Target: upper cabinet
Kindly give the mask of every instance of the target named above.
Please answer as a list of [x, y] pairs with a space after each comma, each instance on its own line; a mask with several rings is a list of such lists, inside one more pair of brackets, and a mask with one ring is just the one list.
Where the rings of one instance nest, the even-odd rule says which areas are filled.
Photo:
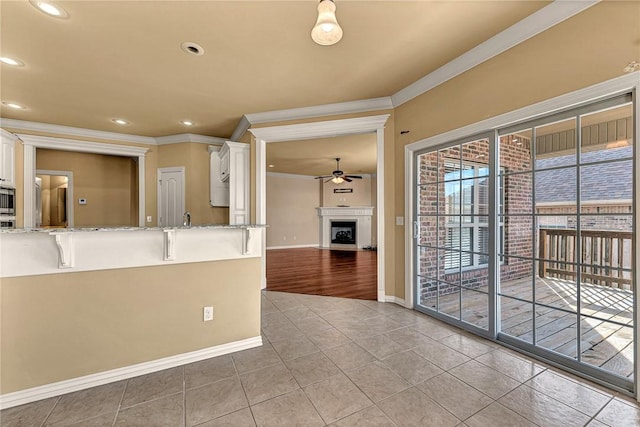
[[17, 138], [12, 134], [6, 131], [2, 130], [1, 134], [0, 165], [0, 186], [15, 188], [15, 142]]
[[249, 185], [250, 151], [249, 144], [227, 141], [220, 147], [211, 146], [209, 150], [210, 154], [210, 205], [216, 207], [229, 207], [229, 224], [250, 224]]

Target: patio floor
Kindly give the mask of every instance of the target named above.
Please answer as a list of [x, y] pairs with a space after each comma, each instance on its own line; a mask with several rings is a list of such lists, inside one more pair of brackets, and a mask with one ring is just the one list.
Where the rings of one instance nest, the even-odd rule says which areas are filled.
[[[580, 297], [581, 303], [581, 361], [624, 377], [633, 378], [633, 291], [588, 284], [582, 284]], [[536, 277], [535, 282], [535, 333], [535, 345], [577, 359], [577, 297], [575, 283], [567, 280]], [[533, 305], [510, 297], [533, 302], [532, 281], [530, 277], [501, 283], [501, 332], [532, 344], [533, 338]], [[462, 319], [482, 328], [487, 328], [488, 316], [487, 310], [488, 302], [485, 288], [478, 292], [464, 289], [461, 297], [458, 292], [439, 297], [440, 311], [457, 318], [460, 312], [460, 298], [463, 306]]]

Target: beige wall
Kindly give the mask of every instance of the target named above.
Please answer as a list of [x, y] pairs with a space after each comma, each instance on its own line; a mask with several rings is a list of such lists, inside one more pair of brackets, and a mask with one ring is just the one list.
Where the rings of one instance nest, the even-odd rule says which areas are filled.
[[266, 213], [269, 226], [266, 231], [266, 248], [286, 246], [313, 245], [319, 245], [318, 218], [316, 208], [320, 206], [320, 184], [313, 177], [281, 174], [267, 174], [266, 185]]
[[[0, 353], [1, 373], [0, 393], [4, 394], [33, 387], [254, 337], [260, 336], [260, 258], [100, 271], [1, 279], [0, 300], [2, 316]], [[214, 306], [214, 321], [202, 322], [202, 308], [209, 305]]]
[[[137, 166], [135, 161], [131, 158], [88, 153], [82, 153], [44, 149], [36, 149], [36, 169], [69, 171], [73, 172], [74, 199], [73, 203], [74, 215], [74, 225], [79, 227], [101, 225], [115, 226], [124, 225], [137, 225], [136, 221], [132, 222], [132, 218], [137, 218], [137, 205], [132, 203], [133, 195], [137, 195]], [[88, 201], [86, 205], [78, 205], [78, 198], [84, 198]]]
[[[640, 14], [640, 2], [612, 2], [602, 2], [463, 74], [400, 106], [395, 111], [395, 126], [398, 130], [395, 149], [395, 209], [393, 215], [404, 215], [404, 146], [410, 143], [589, 86], [622, 75], [622, 68], [632, 60], [640, 58], [640, 26], [637, 21]], [[404, 299], [404, 227], [396, 227], [395, 262], [395, 295]], [[403, 135], [398, 134], [404, 129], [411, 132]]]
[[[322, 182], [322, 207], [349, 206], [372, 206], [371, 197], [372, 188], [371, 187], [371, 177], [364, 175], [362, 180], [357, 179], [353, 179], [351, 183], [345, 181], [339, 185], [331, 182]], [[353, 193], [334, 193], [334, 189], [352, 189]]]
[[185, 210], [190, 212], [193, 225], [206, 224], [227, 224], [229, 220], [228, 208], [210, 207], [209, 178], [209, 170], [210, 166], [209, 159], [208, 145], [199, 143], [179, 143], [158, 146], [158, 159], [157, 168], [185, 166], [186, 193], [185, 198]]

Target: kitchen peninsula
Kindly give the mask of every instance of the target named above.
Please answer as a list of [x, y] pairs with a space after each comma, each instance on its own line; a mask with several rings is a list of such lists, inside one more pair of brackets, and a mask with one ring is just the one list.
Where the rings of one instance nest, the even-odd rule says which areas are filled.
[[[1, 365], [0, 401], [3, 408], [156, 371], [260, 345], [260, 298], [263, 225], [211, 225], [186, 227], [145, 228], [16, 229], [0, 231]], [[203, 307], [213, 307], [213, 321], [203, 321]]]

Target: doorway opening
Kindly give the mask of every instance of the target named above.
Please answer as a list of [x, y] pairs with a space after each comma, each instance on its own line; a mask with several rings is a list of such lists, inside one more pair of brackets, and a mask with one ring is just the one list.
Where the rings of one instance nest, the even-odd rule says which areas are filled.
[[[384, 155], [384, 125], [390, 115], [381, 115], [358, 118], [301, 124], [249, 129], [256, 139], [256, 223], [267, 223], [267, 209], [266, 205], [267, 185], [267, 143], [290, 141], [300, 141], [302, 147], [308, 139], [333, 137], [347, 135], [374, 133], [376, 137], [376, 153], [378, 153], [376, 161], [376, 193], [375, 208], [378, 220], [375, 227], [376, 231], [378, 250], [374, 252], [376, 259], [376, 296], [378, 301], [386, 301], [384, 286], [384, 279], [385, 275], [384, 264], [384, 215]], [[262, 269], [263, 289], [267, 287], [266, 264], [267, 253], [265, 245]], [[263, 229], [263, 237], [267, 242], [266, 231]]]
[[42, 170], [36, 170], [35, 187], [36, 215], [36, 227], [50, 228], [70, 228], [74, 226], [73, 196], [73, 171], [64, 171]]

